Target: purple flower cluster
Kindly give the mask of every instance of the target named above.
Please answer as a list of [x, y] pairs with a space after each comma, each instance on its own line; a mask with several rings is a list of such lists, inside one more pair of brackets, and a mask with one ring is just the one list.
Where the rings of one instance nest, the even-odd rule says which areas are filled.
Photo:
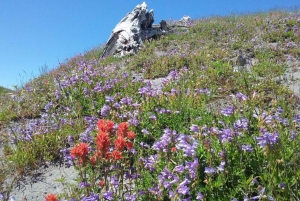
[[263, 129], [261, 129], [261, 135], [257, 137], [255, 137], [256, 140], [258, 145], [262, 148], [266, 146], [272, 147], [273, 146], [279, 142], [279, 132], [277, 131], [273, 133], [268, 132]]
[[221, 114], [223, 114], [225, 116], [230, 116], [234, 113], [235, 107], [234, 106], [231, 106], [224, 108], [221, 110]]
[[181, 134], [176, 138], [176, 146], [175, 144], [176, 149], [181, 150], [183, 151], [184, 155], [184, 156], [191, 157], [195, 157], [196, 155], [196, 151], [199, 143], [198, 142], [195, 138], [189, 135]]
[[168, 128], [167, 127], [164, 131], [163, 135], [160, 138], [160, 139], [153, 144], [152, 149], [159, 151], [168, 152], [170, 149], [172, 145], [172, 143], [174, 143], [178, 135], [176, 131], [173, 131]]

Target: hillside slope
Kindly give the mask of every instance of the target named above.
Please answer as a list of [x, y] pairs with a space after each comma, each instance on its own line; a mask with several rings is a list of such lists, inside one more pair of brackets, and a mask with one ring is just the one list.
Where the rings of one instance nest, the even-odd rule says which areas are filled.
[[[29, 82], [25, 86], [2, 97], [0, 110], [2, 162], [0, 174], [1, 190], [5, 197], [14, 196], [18, 199], [41, 200], [45, 196], [71, 200], [248, 200], [300, 200], [300, 194], [300, 165], [299, 128], [300, 124], [299, 105], [300, 23], [300, 13], [275, 11], [276, 12], [261, 13], [238, 16], [216, 17], [193, 20], [188, 31], [174, 28], [171, 33], [156, 40], [146, 41], [143, 49], [135, 55], [120, 58], [108, 57], [100, 60], [102, 48], [96, 48], [86, 53], [67, 60], [56, 69]], [[59, 162], [76, 170], [77, 180], [60, 177], [52, 179], [54, 183], [37, 192], [32, 191], [30, 183], [32, 176], [46, 174], [42, 168]], [[20, 177], [29, 182], [21, 192], [16, 188], [20, 183]], [[58, 180], [64, 185], [65, 189], [52, 188]]]

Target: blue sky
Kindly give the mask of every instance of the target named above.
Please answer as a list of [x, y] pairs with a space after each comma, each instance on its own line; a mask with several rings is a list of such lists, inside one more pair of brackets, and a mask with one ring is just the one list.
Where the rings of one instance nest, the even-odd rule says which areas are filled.
[[[106, 42], [112, 30], [119, 21], [138, 4], [140, 4], [144, 1], [130, 0], [126, 1], [122, 0], [89, 0], [87, 1], [81, 0], [0, 0], [0, 86], [8, 87], [23, 84], [30, 79], [40, 75], [40, 70], [47, 66], [49, 70], [58, 66], [60, 62], [64, 62], [66, 58], [69, 58], [79, 53], [83, 53], [93, 48]], [[149, 10], [154, 8], [155, 20], [156, 24], [162, 19], [173, 19], [178, 20], [184, 15], [188, 15], [194, 18], [208, 17], [214, 15], [226, 15], [234, 13], [247, 13], [259, 11], [269, 11], [269, 9], [291, 9], [297, 7], [299, 8], [300, 0], [187, 0], [183, 1], [169, 0], [150, 0], [146, 1]]]

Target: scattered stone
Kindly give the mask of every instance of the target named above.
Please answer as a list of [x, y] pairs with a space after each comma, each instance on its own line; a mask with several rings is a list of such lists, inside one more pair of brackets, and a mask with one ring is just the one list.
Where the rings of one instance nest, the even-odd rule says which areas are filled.
[[193, 19], [189, 16], [186, 16], [186, 15], [182, 17], [178, 22], [178, 24], [184, 25], [188, 25], [191, 21]]
[[244, 56], [240, 55], [239, 54], [236, 61], [236, 65], [239, 66], [245, 66], [246, 64], [246, 58]]

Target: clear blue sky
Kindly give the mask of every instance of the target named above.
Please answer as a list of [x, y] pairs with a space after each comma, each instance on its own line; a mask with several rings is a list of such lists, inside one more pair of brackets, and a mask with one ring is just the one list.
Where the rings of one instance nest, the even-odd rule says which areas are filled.
[[[47, 65], [49, 70], [57, 67], [59, 63], [79, 53], [83, 53], [97, 46], [106, 42], [112, 30], [119, 21], [138, 4], [142, 4], [143, 0], [90, 0], [86, 1], [82, 0], [0, 0], [0, 86], [9, 87], [13, 85], [19, 85], [38, 75], [43, 66]], [[299, 8], [300, 0], [186, 0], [182, 1], [172, 0], [147, 0], [148, 10], [154, 9], [155, 19], [156, 24], [162, 19], [173, 19], [178, 20], [184, 15], [188, 15], [194, 18], [208, 17], [212, 15], [227, 15], [233, 13], [246, 13], [258, 11], [267, 11], [274, 8], [285, 9], [291, 9], [297, 6]]]

